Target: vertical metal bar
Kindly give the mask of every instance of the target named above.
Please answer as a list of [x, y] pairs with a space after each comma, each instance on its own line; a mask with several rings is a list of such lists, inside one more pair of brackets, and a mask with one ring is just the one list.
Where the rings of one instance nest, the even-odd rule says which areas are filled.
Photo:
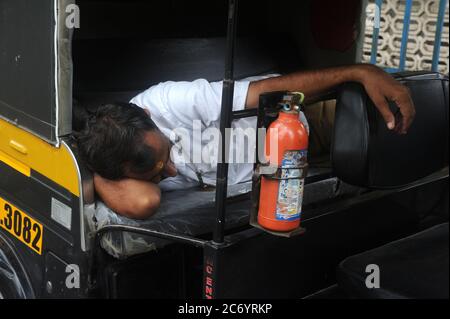
[[384, 71], [388, 73], [396, 73], [400, 70], [397, 68], [384, 68]]
[[438, 70], [440, 56], [441, 42], [443, 28], [446, 8], [447, 6], [447, 0], [441, 0], [439, 5], [439, 9], [436, 26], [436, 30], [434, 47], [433, 51], [432, 70], [432, 71], [437, 72]]
[[376, 8], [374, 22], [374, 28], [372, 38], [371, 61], [370, 59], [370, 64], [376, 64], [377, 57], [380, 28], [381, 18], [381, 9], [383, 0], [376, 0], [375, 2]]
[[229, 140], [226, 135], [228, 133], [226, 129], [231, 127], [231, 119], [233, 103], [234, 89], [234, 52], [236, 36], [237, 12], [237, 4], [238, 0], [229, 0], [228, 24], [227, 37], [227, 48], [225, 66], [225, 77], [223, 81], [222, 101], [220, 126], [221, 140], [219, 159], [217, 170], [216, 191], [216, 223], [212, 240], [216, 243], [223, 243], [224, 239], [225, 220], [225, 216], [227, 192], [228, 168], [228, 151], [226, 143]]
[[410, 25], [411, 13], [412, 8], [413, 0], [407, 0], [406, 2], [404, 18], [404, 23], [402, 35], [402, 39], [400, 55], [400, 60], [399, 69], [400, 71], [404, 71], [405, 67], [407, 50], [409, 34]]

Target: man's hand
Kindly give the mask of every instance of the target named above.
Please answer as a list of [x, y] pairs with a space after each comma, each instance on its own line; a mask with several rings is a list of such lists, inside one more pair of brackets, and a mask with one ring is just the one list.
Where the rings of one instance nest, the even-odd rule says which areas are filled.
[[[415, 108], [408, 88], [397, 81], [390, 75], [375, 66], [369, 65], [359, 65], [360, 71], [357, 80], [364, 85], [366, 91], [369, 96], [383, 117], [386, 123], [388, 128], [402, 134], [406, 134], [415, 116]], [[398, 107], [401, 114], [401, 117], [396, 118], [392, 113], [389, 107], [388, 101], [394, 101]]]
[[97, 174], [94, 174], [94, 185], [97, 193], [107, 206], [119, 214], [134, 219], [146, 219], [154, 215], [159, 207], [161, 199], [161, 191], [157, 185], [149, 182], [133, 179], [124, 179], [116, 181], [109, 180], [102, 177]]
[[[405, 135], [413, 120], [415, 115], [415, 108], [408, 89], [400, 83], [395, 80], [392, 76], [375, 66], [371, 65], [360, 64], [349, 66], [331, 68], [320, 70], [299, 72], [257, 81], [251, 83], [249, 87], [246, 104], [246, 108], [252, 108], [258, 105], [259, 95], [266, 92], [281, 91], [300, 91], [304, 93], [307, 99], [312, 100], [321, 95], [332, 90], [337, 86], [346, 82], [358, 82], [364, 85], [365, 89], [386, 122], [388, 128]], [[401, 116], [397, 117], [390, 111], [388, 101], [394, 101], [399, 108]]]

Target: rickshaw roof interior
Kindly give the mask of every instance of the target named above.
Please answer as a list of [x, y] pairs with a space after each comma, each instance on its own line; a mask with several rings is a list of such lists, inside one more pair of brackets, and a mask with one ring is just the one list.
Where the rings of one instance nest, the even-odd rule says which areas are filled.
[[[211, 1], [199, 0], [187, 2], [183, 1], [156, 2], [152, 1], [90, 1], [82, 0], [78, 1], [82, 14], [82, 27], [75, 31], [73, 45], [74, 75], [74, 90], [76, 97], [85, 94], [119, 92], [131, 92], [126, 98], [136, 92], [163, 81], [192, 80], [199, 78], [215, 81], [223, 79], [226, 44], [227, 0]], [[265, 0], [256, 6], [248, 1], [240, 1], [239, 8], [238, 36], [235, 59], [235, 77], [239, 78], [272, 72], [285, 72], [300, 68], [298, 46], [287, 22], [278, 18], [283, 15], [279, 12], [283, 7], [277, 2]]]

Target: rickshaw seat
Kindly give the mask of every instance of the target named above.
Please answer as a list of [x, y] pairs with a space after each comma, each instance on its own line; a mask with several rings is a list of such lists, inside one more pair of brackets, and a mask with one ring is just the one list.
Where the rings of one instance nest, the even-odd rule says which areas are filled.
[[[90, 230], [93, 232], [106, 225], [126, 225], [145, 228], [162, 232], [208, 238], [211, 234], [216, 222], [215, 203], [215, 189], [203, 190], [195, 188], [163, 193], [161, 206], [157, 213], [149, 219], [142, 221], [130, 219], [117, 214], [99, 200], [85, 211]], [[102, 247], [112, 256], [120, 259], [150, 251], [164, 246], [169, 242], [157, 238], [153, 238], [122, 232], [114, 232], [105, 234], [101, 242]], [[356, 196], [364, 190], [341, 182], [336, 178], [326, 178], [306, 185], [304, 198], [305, 218], [309, 218], [307, 208], [311, 205], [317, 206], [319, 203], [350, 196]], [[251, 190], [251, 182], [229, 186], [228, 191], [229, 200], [226, 213], [226, 229], [234, 229], [247, 226], [249, 222], [249, 216], [251, 201], [249, 194]], [[310, 175], [321, 174], [325, 171], [321, 169], [316, 171], [311, 168]]]
[[[400, 188], [408, 185], [435, 172], [448, 170], [448, 125], [449, 117], [448, 76], [427, 72], [412, 72], [397, 75], [398, 80], [409, 88], [416, 110], [416, 117], [407, 135], [401, 135], [388, 131], [383, 120], [361, 85], [351, 83], [345, 84], [338, 96], [332, 150], [332, 159], [334, 170], [337, 176], [350, 184], [374, 188]], [[339, 286], [352, 298], [448, 298], [449, 236], [448, 223], [446, 223], [366, 252], [348, 258], [341, 263], [337, 272]], [[375, 275], [379, 268], [380, 287], [371, 287], [370, 274]], [[398, 111], [396, 106], [392, 104], [391, 109], [394, 113]], [[373, 269], [366, 270], [368, 265], [377, 266]]]
[[[404, 299], [439, 298], [448, 299], [449, 295], [449, 224], [445, 223], [431, 228], [424, 231], [377, 248], [348, 258], [340, 264], [337, 273], [339, 285], [350, 298], [378, 299]], [[366, 271], [367, 265], [376, 265], [379, 269], [379, 287], [367, 288], [365, 279], [370, 275]]]
[[[397, 75], [398, 80], [409, 88], [416, 110], [416, 116], [407, 134], [400, 135], [388, 130], [384, 121], [361, 85], [354, 83], [348, 83], [343, 86], [338, 96], [332, 145], [332, 158], [333, 168], [337, 177], [350, 184], [373, 188], [393, 188], [404, 186], [433, 173], [448, 166], [449, 154], [448, 144], [449, 132], [448, 128], [449, 116], [449, 86], [448, 77], [437, 73], [412, 72]], [[399, 115], [398, 107], [392, 102], [390, 106], [394, 114]]]

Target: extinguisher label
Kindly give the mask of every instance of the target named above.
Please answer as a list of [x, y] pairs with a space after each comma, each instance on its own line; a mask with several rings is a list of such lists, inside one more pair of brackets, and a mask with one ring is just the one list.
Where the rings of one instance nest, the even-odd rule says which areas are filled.
[[281, 165], [283, 168], [281, 171], [281, 178], [289, 178], [280, 181], [279, 186], [276, 216], [276, 220], [292, 221], [300, 219], [301, 213], [304, 184], [304, 179], [297, 178], [302, 176], [302, 170], [295, 167], [306, 164], [307, 158], [307, 150], [302, 150], [300, 151], [289, 151], [285, 152]]

